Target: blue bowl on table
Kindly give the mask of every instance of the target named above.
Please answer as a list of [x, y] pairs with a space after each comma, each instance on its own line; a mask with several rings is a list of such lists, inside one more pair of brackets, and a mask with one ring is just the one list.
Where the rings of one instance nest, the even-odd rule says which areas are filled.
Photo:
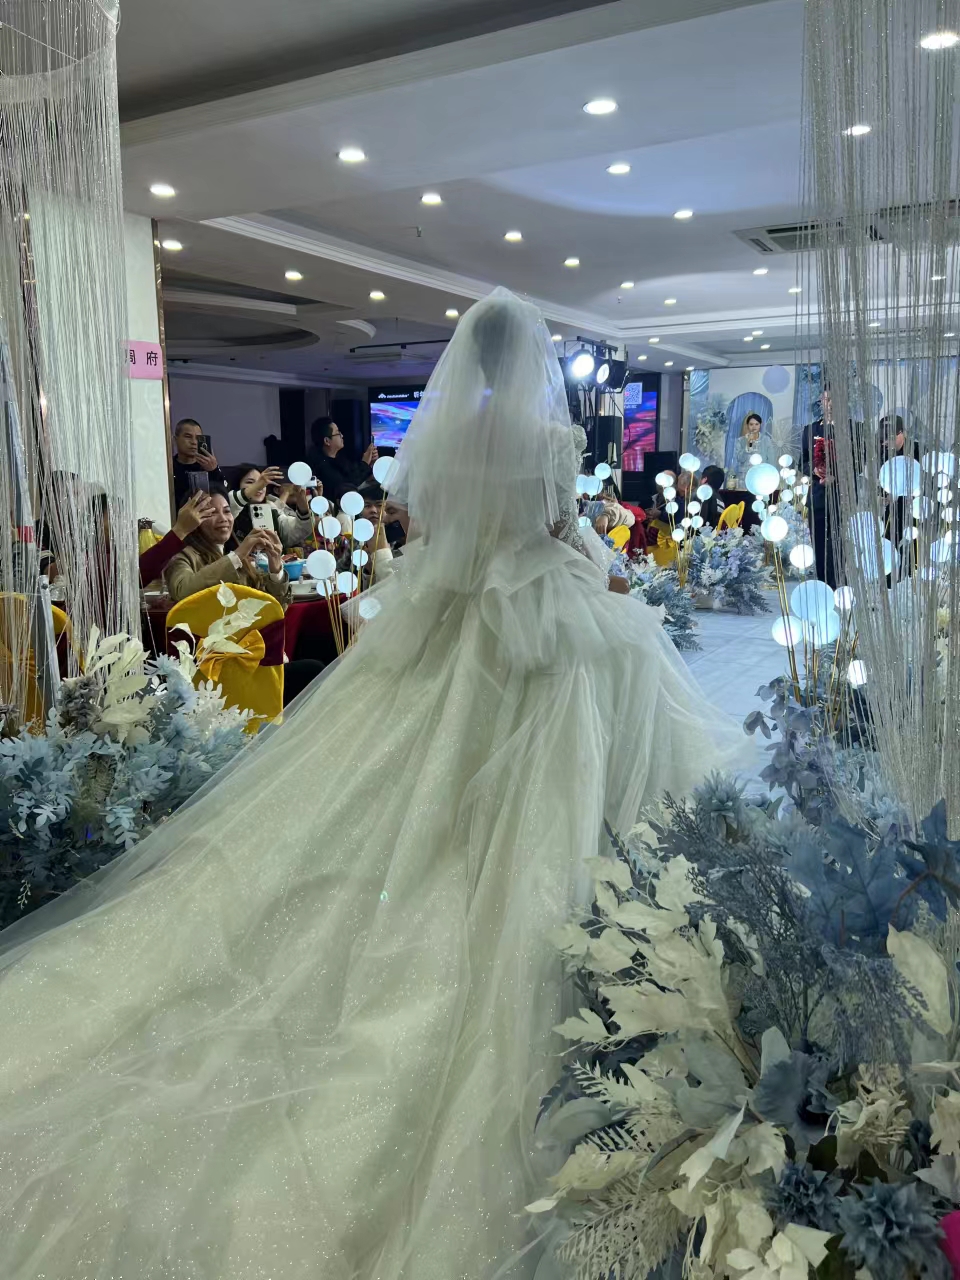
[[284, 567], [288, 580], [292, 582], [299, 581], [302, 576], [304, 565], [302, 560], [284, 562]]

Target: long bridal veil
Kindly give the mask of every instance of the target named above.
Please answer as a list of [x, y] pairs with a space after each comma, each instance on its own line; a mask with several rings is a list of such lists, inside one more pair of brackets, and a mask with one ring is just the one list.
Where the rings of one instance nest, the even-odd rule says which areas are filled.
[[577, 459], [553, 345], [533, 308], [501, 292], [470, 310], [443, 357], [400, 454], [395, 485], [419, 531], [394, 574], [374, 590], [381, 609], [331, 676], [304, 696], [298, 713], [255, 745], [205, 792], [104, 873], [4, 936], [0, 994], [0, 1249], [5, 1280], [493, 1280], [516, 1254], [511, 1280], [533, 1273], [524, 1208], [535, 1183], [529, 1165], [536, 1104], [555, 1072], [562, 975], [551, 938], [576, 897], [582, 859], [595, 853], [604, 818], [624, 828], [661, 789], [684, 790], [716, 761], [701, 722], [701, 701], [652, 610], [607, 592], [603, 572], [551, 534], [569, 503]]

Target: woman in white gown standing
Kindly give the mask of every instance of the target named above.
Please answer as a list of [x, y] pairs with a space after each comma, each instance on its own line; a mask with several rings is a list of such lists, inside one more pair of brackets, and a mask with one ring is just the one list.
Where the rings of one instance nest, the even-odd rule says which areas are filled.
[[[397, 573], [374, 592], [381, 608], [352, 651], [283, 727], [252, 746], [226, 776], [101, 876], [0, 940], [0, 1259], [7, 1280], [487, 1280], [529, 1240], [522, 1207], [534, 1194], [527, 1162], [537, 1102], [554, 1072], [561, 973], [550, 939], [575, 897], [581, 859], [595, 853], [604, 818], [624, 829], [661, 789], [684, 790], [714, 763], [702, 726], [702, 702], [651, 610], [608, 591], [605, 576], [575, 548], [574, 479], [578, 463], [554, 346], [535, 309], [500, 291], [468, 312], [436, 371], [400, 455], [394, 495], [407, 504], [416, 531]], [[530, 1253], [509, 1274], [533, 1271]]]

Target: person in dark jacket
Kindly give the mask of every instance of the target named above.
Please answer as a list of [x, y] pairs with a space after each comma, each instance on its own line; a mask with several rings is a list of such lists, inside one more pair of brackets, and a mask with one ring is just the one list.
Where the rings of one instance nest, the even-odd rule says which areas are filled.
[[351, 459], [345, 455], [343, 434], [331, 417], [320, 417], [311, 424], [311, 437], [313, 446], [307, 455], [307, 460], [315, 475], [323, 486], [323, 493], [332, 502], [338, 504], [345, 492], [357, 489], [371, 479], [373, 463], [377, 460], [378, 451], [372, 442], [364, 452], [360, 460]]

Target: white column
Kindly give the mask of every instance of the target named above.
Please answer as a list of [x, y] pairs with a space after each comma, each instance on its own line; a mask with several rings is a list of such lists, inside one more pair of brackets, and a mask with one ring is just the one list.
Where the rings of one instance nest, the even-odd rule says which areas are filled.
[[[168, 459], [170, 448], [164, 410], [164, 384], [161, 380], [129, 379], [135, 506], [138, 518], [149, 518], [163, 528], [168, 528], [171, 520], [171, 506]], [[124, 213], [124, 238], [127, 288], [128, 340], [159, 343], [160, 333], [155, 273], [152, 223], [150, 218]]]

